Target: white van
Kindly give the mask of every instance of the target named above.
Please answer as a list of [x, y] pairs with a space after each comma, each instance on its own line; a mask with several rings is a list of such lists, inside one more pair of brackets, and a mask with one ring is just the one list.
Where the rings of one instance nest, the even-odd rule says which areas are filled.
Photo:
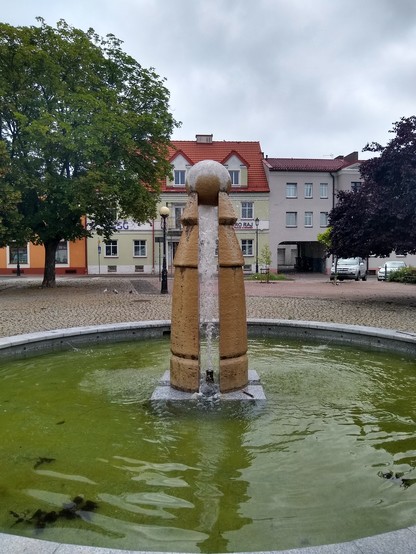
[[341, 281], [345, 279], [353, 279], [357, 281], [361, 279], [365, 282], [367, 278], [365, 264], [363, 259], [359, 257], [352, 258], [340, 258], [337, 260], [337, 264], [333, 263], [331, 269], [330, 280], [335, 279], [336, 274], [337, 279]]

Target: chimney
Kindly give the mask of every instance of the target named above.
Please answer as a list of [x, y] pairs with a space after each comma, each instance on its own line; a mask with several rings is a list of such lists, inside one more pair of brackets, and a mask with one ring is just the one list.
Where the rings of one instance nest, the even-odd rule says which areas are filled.
[[355, 151], [345, 156], [341, 155], [337, 156], [335, 159], [342, 159], [348, 162], [357, 162], [358, 160], [358, 151]]
[[357, 162], [358, 160], [358, 151], [355, 151], [345, 156], [345, 160], [349, 162]]
[[209, 134], [197, 134], [196, 137], [196, 141], [197, 143], [206, 144], [211, 144], [213, 141], [213, 134], [207, 135]]

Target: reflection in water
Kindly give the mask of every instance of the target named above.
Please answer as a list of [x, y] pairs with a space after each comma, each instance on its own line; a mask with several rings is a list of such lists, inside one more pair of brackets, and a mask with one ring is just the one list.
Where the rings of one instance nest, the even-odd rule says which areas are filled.
[[[191, 527], [204, 535], [204, 540], [199, 541], [197, 545], [203, 552], [228, 552], [228, 542], [224, 535], [231, 531], [237, 531], [250, 522], [250, 518], [241, 515], [240, 507], [247, 499], [247, 482], [241, 478], [241, 471], [250, 466], [250, 454], [243, 444], [245, 433], [250, 426], [250, 421], [238, 406], [229, 406], [200, 407], [196, 414], [194, 409], [187, 412], [182, 420], [183, 427], [177, 432], [175, 444], [170, 446], [173, 450], [186, 456], [185, 462], [194, 469], [189, 487], [181, 491], [194, 506]], [[178, 417], [181, 407], [175, 406], [175, 411]], [[233, 424], [226, 424], [231, 420]]]
[[[149, 399], [170, 358], [168, 341], [112, 345], [84, 351], [56, 354], [6, 363], [0, 373], [0, 528], [4, 531], [47, 539], [113, 548], [192, 552], [223, 552], [271, 550], [342, 541], [412, 525], [416, 503], [415, 469], [416, 461], [415, 361], [394, 355], [287, 341], [251, 341], [248, 350], [267, 392], [268, 402], [259, 409], [254, 403], [151, 403]], [[76, 496], [97, 504], [93, 513], [36, 529], [24, 520], [18, 524], [9, 511], [32, 514], [38, 509], [58, 512]]]

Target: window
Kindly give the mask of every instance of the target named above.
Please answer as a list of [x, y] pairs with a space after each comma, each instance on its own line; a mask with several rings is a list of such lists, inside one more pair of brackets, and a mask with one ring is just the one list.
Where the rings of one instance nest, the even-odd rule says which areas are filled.
[[114, 257], [118, 256], [118, 241], [116, 240], [108, 240], [110, 241], [105, 241], [105, 256], [110, 257]]
[[286, 186], [286, 198], [297, 198], [297, 183], [287, 183]]
[[184, 205], [177, 205], [173, 206], [173, 219], [174, 229], [181, 229], [182, 225], [181, 224], [181, 220], [184, 208]]
[[13, 265], [17, 265], [17, 263], [22, 264], [27, 264], [28, 262], [28, 257], [27, 246], [25, 243], [25, 245], [17, 247], [18, 246], [9, 246], [9, 264]]
[[357, 182], [351, 182], [351, 190], [355, 192], [359, 190], [361, 187], [362, 183], [359, 181]]
[[305, 183], [304, 186], [304, 198], [313, 198], [313, 184], [311, 183]]
[[147, 253], [146, 248], [146, 240], [135, 240], [133, 241], [134, 245], [134, 252], [133, 256], [136, 257], [146, 257]]
[[185, 186], [186, 176], [186, 171], [184, 170], [174, 170], [174, 185], [177, 186]]
[[67, 241], [61, 241], [58, 245], [55, 256], [55, 262], [58, 264], [68, 264], [68, 245]]
[[323, 199], [328, 198], [328, 183], [320, 183], [320, 198]]
[[309, 211], [304, 213], [304, 226], [307, 227], [312, 227], [313, 225], [313, 212]]
[[286, 212], [286, 227], [297, 227], [297, 212]]
[[327, 227], [328, 225], [328, 212], [320, 212], [320, 227]]
[[241, 242], [241, 244], [243, 256], [252, 256], [253, 254], [253, 240], [251, 239], [242, 239]]
[[240, 171], [236, 170], [229, 170], [230, 177], [232, 186], [239, 186], [240, 184]]
[[253, 202], [241, 202], [241, 218], [244, 219], [253, 219]]

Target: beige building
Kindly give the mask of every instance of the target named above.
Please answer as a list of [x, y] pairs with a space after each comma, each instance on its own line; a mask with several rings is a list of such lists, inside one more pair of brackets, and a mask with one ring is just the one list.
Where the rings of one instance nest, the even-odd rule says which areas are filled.
[[[260, 259], [262, 247], [269, 244], [268, 234], [269, 226], [269, 189], [267, 177], [267, 170], [263, 163], [263, 156], [259, 141], [214, 141], [212, 135], [197, 135], [195, 141], [173, 141], [169, 156], [172, 167], [172, 178], [161, 184], [161, 194], [160, 205], [169, 207], [169, 215], [167, 219], [167, 263], [170, 274], [172, 270], [174, 256], [178, 245], [181, 232], [181, 215], [187, 200], [187, 195], [185, 187], [187, 173], [192, 166], [202, 160], [209, 159], [219, 162], [228, 169], [232, 184], [230, 197], [237, 215], [235, 229], [244, 257], [244, 272], [255, 272], [261, 265]], [[106, 242], [96, 235], [87, 241], [88, 274], [118, 274], [149, 273], [160, 274], [162, 265], [163, 249], [163, 235], [161, 217], [141, 225], [127, 220], [118, 222], [116, 233]]]

